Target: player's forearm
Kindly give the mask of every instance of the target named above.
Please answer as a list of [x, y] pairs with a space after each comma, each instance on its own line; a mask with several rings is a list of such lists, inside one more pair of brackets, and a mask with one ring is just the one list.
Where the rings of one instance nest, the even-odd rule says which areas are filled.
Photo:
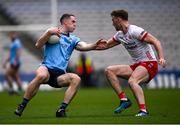
[[9, 55], [4, 61], [2, 64], [4, 68], [5, 66], [6, 68], [6, 65], [9, 61], [10, 59]]
[[9, 62], [10, 60], [10, 52], [9, 52], [6, 59], [5, 58], [5, 63]]
[[112, 39], [106, 40], [101, 39], [97, 41], [96, 44], [96, 48], [94, 49], [99, 50], [105, 50], [113, 47], [114, 46], [120, 44], [116, 42], [115, 43]]
[[37, 49], [38, 48], [39, 49], [43, 47], [43, 46], [48, 40], [51, 34], [48, 30], [37, 40], [37, 41], [35, 45]]
[[159, 40], [156, 40], [154, 46], [157, 52], [159, 60], [160, 59], [164, 59], [164, 55], [163, 51], [162, 46]]
[[10, 59], [8, 58], [6, 58], [4, 62], [4, 64], [8, 64], [6, 63], [9, 62]]
[[107, 42], [106, 49], [108, 49], [120, 44], [120, 43], [117, 42], [112, 40], [108, 40]]
[[80, 51], [86, 51], [95, 50], [96, 44], [95, 43], [91, 43], [89, 44], [85, 44], [80, 47], [79, 48]]

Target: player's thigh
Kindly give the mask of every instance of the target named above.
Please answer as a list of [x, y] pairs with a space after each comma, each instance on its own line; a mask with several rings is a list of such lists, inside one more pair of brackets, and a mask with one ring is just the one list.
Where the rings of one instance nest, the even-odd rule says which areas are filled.
[[112, 72], [117, 76], [120, 77], [127, 79], [130, 77], [133, 71], [130, 67], [129, 65], [114, 65], [112, 66], [108, 66], [106, 69], [106, 71], [110, 70]]
[[18, 71], [15, 71], [14, 74], [14, 76], [13, 76], [15, 79], [16, 80], [20, 78], [20, 76]]
[[13, 76], [13, 77], [17, 78], [15, 77], [19, 77], [19, 67], [13, 67], [15, 68], [11, 68]]
[[47, 68], [44, 66], [40, 66], [36, 71], [36, 79], [42, 80], [43, 82], [47, 82], [49, 79], [50, 75]]
[[6, 75], [11, 75], [11, 77], [14, 73], [13, 67], [12, 69], [11, 66], [9, 66], [6, 71]]
[[148, 71], [145, 67], [141, 66], [138, 66], [133, 72], [129, 79], [129, 83], [139, 83], [137, 84], [147, 82], [149, 79], [149, 75]]
[[72, 81], [74, 80], [79, 83], [80, 82], [80, 78], [77, 74], [71, 73], [68, 73], [64, 74], [58, 77], [57, 80], [58, 85], [64, 87], [69, 86]]

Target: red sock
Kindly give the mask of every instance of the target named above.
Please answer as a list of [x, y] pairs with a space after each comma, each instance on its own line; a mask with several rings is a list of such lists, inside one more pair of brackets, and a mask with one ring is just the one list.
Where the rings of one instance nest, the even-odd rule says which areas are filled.
[[118, 94], [118, 96], [120, 100], [127, 100], [127, 98], [124, 92], [122, 92]]
[[146, 107], [146, 105], [144, 104], [139, 104], [139, 109], [142, 111], [147, 112]]

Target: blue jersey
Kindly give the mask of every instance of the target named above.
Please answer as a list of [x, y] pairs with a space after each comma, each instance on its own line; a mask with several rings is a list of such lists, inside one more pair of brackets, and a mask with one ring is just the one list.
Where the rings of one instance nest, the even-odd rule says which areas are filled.
[[68, 34], [70, 35], [61, 34], [61, 36], [58, 43], [52, 44], [48, 43], [48, 41], [45, 45], [44, 50], [44, 55], [42, 65], [44, 65], [49, 68], [51, 69], [60, 70], [64, 70], [62, 71], [66, 72], [66, 69], [68, 65], [68, 62], [72, 53], [75, 48], [77, 44], [80, 40], [81, 39], [73, 35]]
[[21, 49], [22, 48], [21, 41], [17, 38], [13, 40], [10, 46], [10, 64], [20, 65], [18, 64], [20, 64], [20, 60], [21, 59], [17, 58], [17, 53], [18, 49]]

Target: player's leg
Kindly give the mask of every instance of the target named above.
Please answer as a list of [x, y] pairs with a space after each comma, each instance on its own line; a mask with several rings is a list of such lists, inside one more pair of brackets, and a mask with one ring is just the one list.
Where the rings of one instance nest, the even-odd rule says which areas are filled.
[[78, 88], [79, 88], [81, 79], [80, 78], [79, 76], [73, 73], [66, 73], [66, 74], [59, 76], [57, 80], [58, 85], [62, 87], [68, 87], [65, 93], [64, 98], [64, 99], [56, 113], [56, 117], [64, 117], [65, 115], [65, 110], [70, 102], [71, 102], [77, 92]]
[[12, 66], [8, 67], [5, 74], [5, 78], [6, 78], [9, 89], [9, 91], [8, 89], [9, 94], [13, 94], [14, 92], [13, 87], [13, 83], [12, 85], [13, 81], [13, 77], [12, 76], [13, 72], [11, 67]]
[[38, 90], [40, 85], [48, 81], [49, 77], [49, 73], [47, 68], [45, 66], [41, 66], [37, 69], [36, 73], [36, 77], [32, 80], [28, 86], [26, 92], [25, 90], [24, 98], [28, 99], [29, 101], [34, 95], [35, 97], [35, 95]]
[[110, 66], [106, 68], [105, 73], [108, 80], [110, 84], [115, 91], [121, 101], [120, 100], [120, 105], [115, 109], [115, 113], [119, 113], [123, 111], [125, 109], [131, 106], [131, 102], [127, 97], [123, 91], [121, 87], [120, 81], [119, 81], [118, 77], [125, 78], [123, 79], [128, 79], [131, 75], [133, 71], [130, 67], [129, 65], [113, 65], [115, 66]]
[[19, 67], [18, 67], [14, 69], [14, 78], [16, 83], [18, 87], [18, 92], [21, 92], [22, 90], [22, 82], [20, 78], [19, 69]]
[[146, 114], [143, 115], [147, 115], [146, 112], [147, 114], [146, 105], [145, 107], [145, 102], [144, 93], [140, 85], [138, 84], [146, 82], [149, 80], [149, 74], [146, 68], [142, 66], [138, 66], [133, 72], [128, 81], [129, 85], [132, 90], [135, 97], [139, 105], [140, 111], [141, 111]]
[[24, 97], [21, 104], [19, 106], [15, 111], [15, 114], [21, 116], [23, 111], [27, 104], [36, 94], [41, 84], [43, 84], [43, 83], [48, 81], [49, 77], [49, 73], [47, 68], [43, 66], [41, 66], [37, 69], [36, 73], [36, 77], [32, 80], [28, 86], [26, 91], [25, 92]]
[[129, 65], [113, 65], [115, 66], [110, 66], [105, 69], [105, 73], [108, 80], [111, 86], [112, 86], [118, 96], [121, 92], [122, 92], [122, 90], [119, 79], [117, 78], [120, 77], [126, 79], [128, 79], [131, 75], [133, 71], [130, 67]]

